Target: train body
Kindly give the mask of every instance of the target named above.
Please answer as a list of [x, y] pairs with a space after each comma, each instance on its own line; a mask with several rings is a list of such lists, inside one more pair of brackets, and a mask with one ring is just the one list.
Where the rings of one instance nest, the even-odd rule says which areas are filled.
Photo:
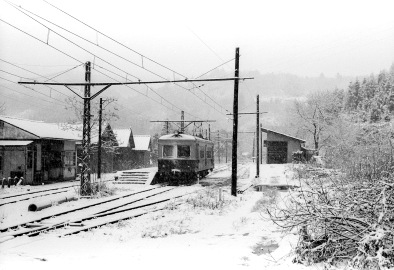
[[194, 182], [199, 178], [205, 177], [214, 167], [214, 142], [194, 136], [185, 134], [180, 134], [176, 133], [162, 136], [158, 141], [158, 173], [161, 180], [175, 185], [182, 184], [190, 184]]

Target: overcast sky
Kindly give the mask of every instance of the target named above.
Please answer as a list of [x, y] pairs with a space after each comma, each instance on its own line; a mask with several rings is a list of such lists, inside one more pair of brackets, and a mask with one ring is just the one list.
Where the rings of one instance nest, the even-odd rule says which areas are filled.
[[[306, 76], [316, 76], [323, 72], [326, 76], [334, 76], [338, 73], [345, 75], [365, 75], [389, 68], [394, 61], [394, 2], [389, 0], [359, 1], [262, 1], [216, 1], [212, 0], [188, 1], [183, 0], [149, 1], [124, 1], [120, 0], [102, 1], [47, 0], [56, 6], [140, 53], [188, 77], [195, 77], [228, 60], [234, 58], [235, 48], [240, 46], [241, 56], [240, 64], [241, 74], [243, 70], [257, 70], [262, 73], [283, 72]], [[0, 18], [43, 41], [42, 43], [0, 21], [0, 58], [47, 74], [54, 73], [62, 69], [56, 66], [77, 65], [78, 61], [66, 56], [45, 44], [48, 38], [48, 30], [3, 1], [0, 4]], [[158, 72], [165, 77], [171, 76], [160, 70], [147, 60], [117, 45], [53, 8], [41, 0], [10, 0], [14, 3], [70, 30], [132, 61]], [[96, 58], [50, 31], [48, 43], [82, 62], [91, 61], [104, 65], [103, 59], [128, 70], [132, 74], [142, 78], [157, 78], [146, 73], [140, 68], [132, 67], [113, 56], [94, 47], [58, 29], [57, 31], [101, 58]], [[234, 61], [223, 67], [230, 72], [233, 68]], [[41, 69], [47, 67], [45, 72]]]

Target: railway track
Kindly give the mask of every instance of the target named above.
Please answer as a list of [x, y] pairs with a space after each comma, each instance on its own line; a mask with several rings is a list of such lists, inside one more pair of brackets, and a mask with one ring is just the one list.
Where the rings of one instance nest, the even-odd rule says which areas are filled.
[[[61, 237], [98, 227], [106, 224], [113, 223], [126, 219], [134, 218], [148, 213], [165, 209], [168, 205], [168, 202], [187, 195], [202, 188], [194, 186], [184, 187], [169, 187], [147, 186], [146, 188], [135, 191], [131, 191], [122, 195], [114, 196], [86, 203], [70, 209], [44, 212], [37, 213], [33, 218], [25, 220], [21, 222], [0, 226], [0, 243], [25, 235], [31, 237], [36, 236], [44, 232]], [[8, 202], [2, 201], [0, 205], [9, 203], [17, 197], [19, 201], [28, 199], [34, 196], [44, 196], [63, 192], [67, 192], [71, 188], [79, 185], [73, 185], [65, 187], [55, 188], [4, 197], [2, 199], [8, 199]], [[232, 180], [228, 177], [220, 177], [219, 174], [229, 166], [225, 165], [215, 169], [208, 181], [215, 183], [214, 186], [221, 186], [217, 183], [228, 184]], [[247, 166], [240, 165], [237, 176], [241, 177], [247, 173]], [[242, 193], [251, 186], [238, 187], [237, 193]], [[214, 176], [218, 173], [218, 177]]]
[[110, 223], [139, 216], [147, 213], [164, 209], [169, 201], [186, 195], [196, 191], [197, 187], [152, 187], [144, 190], [113, 197], [64, 211], [45, 215], [18, 223], [9, 225], [0, 229], [2, 233], [0, 237], [0, 243], [10, 240], [23, 235], [31, 236], [35, 236], [43, 232], [54, 231], [57, 236], [63, 236], [87, 230]]
[[[22, 193], [10, 195], [2, 196], [0, 196], [0, 206], [7, 205], [7, 204], [16, 203], [24, 201], [31, 199], [36, 198], [47, 196], [64, 193], [68, 192], [73, 189], [77, 188], [81, 185], [79, 183], [77, 184], [72, 184], [65, 186], [40, 190]], [[102, 180], [102, 182], [109, 182], [114, 180]]]

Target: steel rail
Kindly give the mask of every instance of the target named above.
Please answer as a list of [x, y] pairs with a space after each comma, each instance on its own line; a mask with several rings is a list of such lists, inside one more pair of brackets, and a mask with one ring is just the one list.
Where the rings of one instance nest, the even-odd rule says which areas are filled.
[[0, 227], [0, 232], [4, 232], [10, 230], [23, 226], [29, 223], [39, 222], [43, 220], [50, 219], [50, 218], [59, 216], [73, 212], [85, 209], [102, 204], [131, 196], [152, 190], [158, 188], [156, 187], [151, 187], [153, 188], [143, 190], [141, 191], [135, 191], [125, 194], [117, 196], [102, 200], [102, 201], [90, 203], [90, 204], [78, 207], [64, 211], [58, 211], [58, 212], [42, 216], [38, 218], [35, 218], [21, 222], [16, 223], [2, 227]]

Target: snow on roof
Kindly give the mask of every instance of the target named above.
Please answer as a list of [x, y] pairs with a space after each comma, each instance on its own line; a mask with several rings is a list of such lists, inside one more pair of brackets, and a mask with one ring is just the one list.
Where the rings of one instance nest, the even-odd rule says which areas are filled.
[[113, 129], [113, 131], [116, 137], [118, 144], [119, 147], [130, 147], [130, 136], [132, 136], [132, 132], [130, 128], [128, 129]]
[[41, 121], [30, 120], [26, 119], [22, 119], [5, 116], [0, 116], [0, 120], [26, 131], [43, 139], [50, 139], [67, 140], [71, 140], [78, 141], [81, 139], [76, 135], [75, 131], [66, 129], [59, 124], [53, 123], [48, 123]]
[[24, 146], [29, 144], [33, 142], [34, 141], [29, 140], [27, 141], [11, 140], [0, 140], [0, 146]]
[[306, 141], [303, 139], [302, 139], [292, 136], [279, 132], [264, 128], [261, 128], [261, 132], [262, 131], [266, 133], [271, 132], [269, 133], [274, 133], [287, 137], [291, 138], [291, 139], [300, 141], [305, 143]]
[[149, 151], [150, 149], [151, 136], [149, 135], [134, 135], [134, 140], [135, 146], [134, 150], [136, 150]]

